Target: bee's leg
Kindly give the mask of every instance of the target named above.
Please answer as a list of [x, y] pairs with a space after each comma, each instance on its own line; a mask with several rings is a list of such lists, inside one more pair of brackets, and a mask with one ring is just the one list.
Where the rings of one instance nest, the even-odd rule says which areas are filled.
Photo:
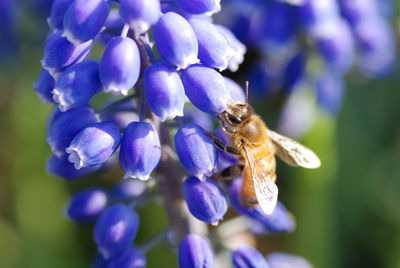
[[210, 132], [206, 131], [205, 133], [211, 138], [216, 147], [222, 150], [223, 150], [228, 153], [236, 155], [240, 155], [240, 153], [234, 148], [226, 145], [219, 139], [211, 134]]
[[235, 165], [228, 167], [221, 171], [216, 177], [217, 180], [230, 180], [236, 178], [241, 177], [244, 167], [244, 165], [240, 164], [235, 164]]

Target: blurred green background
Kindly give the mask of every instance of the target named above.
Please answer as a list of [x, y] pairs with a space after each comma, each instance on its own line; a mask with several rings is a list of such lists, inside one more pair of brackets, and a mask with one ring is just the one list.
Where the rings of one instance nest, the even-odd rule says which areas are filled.
[[[332, 118], [321, 112], [315, 124], [302, 142], [316, 151], [321, 158], [323, 164], [320, 169], [313, 171], [285, 167], [282, 163], [278, 162], [278, 183], [283, 201], [296, 218], [298, 227], [293, 234], [266, 236], [260, 240], [259, 248], [265, 253], [271, 250], [285, 251], [303, 256], [319, 268], [350, 267], [400, 267], [400, 71], [398, 68], [392, 76], [380, 81], [369, 81], [350, 76], [347, 80], [347, 91], [341, 111], [337, 118]], [[90, 178], [82, 182], [70, 182], [47, 175], [45, 169], [46, 158], [51, 154], [46, 142], [46, 120], [51, 108], [44, 105], [34, 93], [32, 84], [38, 77], [46, 26], [41, 15], [29, 10], [19, 15], [22, 27], [16, 54], [8, 59], [1, 60], [0, 85], [0, 268], [29, 267], [35, 268], [52, 267], [88, 267], [95, 253], [90, 226], [78, 226], [64, 217], [63, 212], [66, 200], [72, 191], [110, 178]], [[138, 241], [143, 242], [167, 224], [163, 210], [158, 205], [151, 205], [141, 212], [141, 226]], [[162, 246], [148, 252], [149, 267], [176, 267], [175, 256]]]

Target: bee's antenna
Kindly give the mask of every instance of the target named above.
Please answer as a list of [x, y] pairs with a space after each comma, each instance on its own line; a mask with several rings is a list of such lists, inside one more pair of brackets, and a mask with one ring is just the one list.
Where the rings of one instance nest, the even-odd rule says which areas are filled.
[[249, 81], [246, 81], [245, 84], [245, 90], [246, 96], [245, 94], [246, 98], [246, 103], [248, 103], [249, 89]]

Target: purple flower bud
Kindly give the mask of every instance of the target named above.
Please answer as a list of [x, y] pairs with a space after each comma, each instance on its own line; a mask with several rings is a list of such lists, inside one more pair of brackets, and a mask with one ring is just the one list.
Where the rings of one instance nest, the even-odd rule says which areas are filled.
[[223, 220], [223, 217], [227, 211], [228, 207], [226, 200], [225, 195], [221, 188], [215, 183], [215, 181], [207, 177], [203, 180], [198, 179], [197, 177], [191, 176], [184, 181], [183, 186], [183, 192], [184, 198], [192, 215], [202, 221], [209, 223], [213, 225], [217, 225], [219, 221]]
[[215, 25], [215, 26], [220, 33], [225, 37], [229, 45], [232, 49], [234, 52], [228, 63], [228, 69], [233, 72], [236, 72], [238, 69], [240, 64], [243, 62], [246, 51], [247, 50], [245, 45], [241, 43], [229, 29], [221, 25]]
[[101, 90], [101, 84], [99, 78], [99, 66], [97, 62], [90, 60], [75, 64], [65, 70], [57, 81], [54, 90], [52, 91], [54, 103], [58, 103], [60, 110], [64, 112], [70, 109], [84, 105], [96, 94]]
[[175, 145], [176, 151], [182, 164], [187, 170], [190, 173], [201, 179], [205, 176], [211, 176], [213, 172], [214, 167], [216, 163], [216, 151], [215, 147], [209, 137], [205, 133], [204, 129], [199, 126], [195, 124], [189, 124], [180, 128], [177, 132], [174, 138]]
[[76, 0], [69, 6], [65, 14], [63, 23], [64, 25], [64, 33], [68, 40], [76, 44], [82, 43], [89, 40], [94, 38], [100, 31], [104, 25], [110, 10], [110, 4], [105, 0]]
[[94, 258], [92, 263], [90, 267], [93, 268], [109, 268], [109, 260], [105, 259], [101, 254], [97, 254], [95, 258]]
[[249, 246], [242, 246], [233, 252], [232, 259], [233, 264], [235, 268], [268, 268], [270, 267], [267, 262], [261, 254], [260, 252], [259, 252], [255, 249]]
[[275, 252], [273, 253], [268, 254], [266, 258], [269, 264], [270, 268], [313, 268], [313, 266], [306, 260], [305, 259], [295, 255], [285, 253]]
[[211, 114], [217, 114], [222, 112], [226, 107], [229, 102], [231, 102], [231, 97], [229, 91], [227, 90], [224, 78], [216, 70], [199, 65], [194, 65], [185, 70], [184, 71], [181, 77], [185, 90], [187, 96], [191, 102], [200, 110]]
[[63, 31], [54, 34], [50, 36], [46, 43], [44, 51], [44, 56], [41, 62], [44, 69], [48, 70], [53, 77], [57, 77], [59, 73], [69, 66], [73, 64], [78, 63], [84, 60], [91, 51], [93, 46], [93, 41], [91, 40], [88, 41], [79, 45], [75, 45], [69, 41], [63, 36]]
[[[251, 219], [254, 224], [250, 225], [250, 230], [257, 234], [261, 234], [273, 232], [277, 233], [290, 232], [294, 231], [296, 226], [295, 222], [293, 218], [288, 212], [285, 207], [282, 203], [278, 202], [272, 214], [269, 215], [265, 214], [259, 205], [253, 207], [247, 208], [242, 205], [241, 201], [242, 179], [235, 179], [232, 183], [229, 189], [229, 197], [233, 208], [240, 213], [245, 215]], [[252, 228], [254, 226], [257, 228]]]
[[51, 12], [50, 16], [48, 20], [50, 27], [57, 31], [62, 30], [63, 28], [63, 22], [65, 13], [68, 8], [75, 0], [55, 0], [52, 5], [51, 8]]
[[42, 100], [44, 102], [49, 103], [53, 102], [53, 96], [51, 92], [54, 88], [55, 84], [55, 80], [54, 79], [49, 73], [47, 70], [42, 70], [39, 77], [38, 81], [34, 84], [35, 91], [39, 96]]
[[215, 68], [221, 71], [225, 70], [227, 68], [229, 60], [233, 56], [234, 52], [231, 46], [229, 46], [228, 42], [222, 33], [216, 29], [212, 23], [202, 19], [191, 19], [190, 22], [196, 34], [198, 40], [199, 48], [199, 52], [198, 56], [202, 64], [208, 67]]
[[150, 27], [156, 23], [159, 19], [161, 15], [160, 6], [160, 0], [120, 0], [120, 13], [121, 15], [134, 31], [137, 36], [148, 31]]
[[[237, 164], [238, 160], [238, 158], [222, 150], [217, 150], [217, 166], [216, 171], [219, 172], [223, 171], [224, 169], [229, 167], [235, 164]], [[215, 136], [219, 139], [226, 144], [230, 144], [227, 136], [220, 126], [215, 134]]]
[[107, 196], [105, 192], [101, 189], [97, 188], [92, 188], [76, 193], [71, 197], [67, 208], [66, 213], [69, 218], [78, 222], [90, 222], [96, 219], [102, 212], [105, 208], [107, 204]]
[[148, 104], [153, 113], [159, 117], [163, 121], [173, 119], [177, 116], [183, 116], [183, 111], [185, 100], [185, 93], [183, 85], [178, 73], [173, 68], [166, 64], [162, 63], [157, 63], [147, 68], [144, 75], [145, 96]]
[[201, 236], [196, 234], [191, 234], [187, 236], [180, 242], [178, 256], [179, 268], [214, 268], [214, 258], [211, 246], [207, 240]]
[[98, 247], [99, 252], [107, 259], [118, 255], [128, 248], [136, 235], [139, 224], [139, 217], [134, 211], [124, 204], [119, 203], [107, 208], [101, 215], [94, 228], [94, 239]]
[[295, 87], [301, 79], [303, 76], [305, 70], [306, 64], [306, 58], [304, 53], [300, 52], [293, 56], [288, 63], [288, 64], [285, 69], [285, 74], [284, 80], [285, 78], [285, 84], [284, 89], [286, 93], [290, 93]]
[[232, 101], [241, 102], [246, 102], [246, 97], [244, 92], [240, 85], [239, 85], [233, 80], [227, 77], [224, 77], [225, 82], [227, 90], [230, 92], [231, 97]]
[[52, 124], [48, 134], [47, 141], [50, 146], [52, 151], [55, 155], [60, 156], [64, 154], [66, 149], [70, 144], [73, 138], [77, 135], [79, 131], [91, 124], [99, 121], [99, 120], [93, 109], [88, 106], [83, 106], [73, 109], [69, 110], [59, 115]]
[[348, 20], [351, 25], [356, 25], [379, 15], [379, 7], [382, 1], [377, 2], [376, 0], [357, 0], [349, 1], [341, 0], [337, 2], [339, 2], [342, 14]]
[[95, 172], [99, 168], [98, 166], [83, 168], [78, 170], [74, 168], [74, 165], [69, 162], [66, 154], [59, 157], [53, 155], [48, 159], [47, 164], [47, 172], [52, 175], [66, 179], [71, 180], [78, 179], [91, 173]]
[[107, 45], [101, 60], [100, 67], [100, 78], [104, 87], [104, 91], [109, 93], [127, 95], [129, 90], [134, 86], [138, 79], [140, 71], [140, 57], [139, 50], [135, 42], [131, 38], [125, 37], [114, 37]]
[[144, 193], [147, 188], [147, 183], [139, 180], [133, 179], [125, 179], [118, 182], [118, 184], [111, 190], [110, 194], [110, 198], [113, 200], [121, 200], [134, 199], [138, 197], [142, 194]]
[[340, 16], [337, 2], [334, 0], [327, 0], [323, 1], [317, 0], [306, 0], [304, 4], [298, 7], [299, 17], [302, 22], [305, 26], [305, 27], [309, 29], [325, 23], [334, 21], [338, 20]]
[[342, 76], [330, 71], [326, 71], [318, 76], [317, 78], [315, 87], [319, 104], [324, 109], [332, 116], [336, 115], [340, 109], [343, 97], [344, 89], [345, 89], [344, 82]]
[[198, 110], [198, 109], [191, 105], [188, 105], [184, 107], [184, 116], [176, 119], [180, 125], [188, 124], [192, 123], [196, 124], [200, 126], [204, 129], [213, 129], [214, 125], [213, 118], [212, 116], [208, 114]]
[[131, 122], [139, 121], [139, 115], [135, 112], [134, 111], [136, 110], [136, 106], [134, 102], [130, 101], [129, 102], [125, 102], [117, 107], [114, 107], [112, 113], [108, 113], [104, 115], [104, 119], [107, 121], [113, 122], [115, 124], [121, 129], [125, 129]]
[[131, 177], [138, 178], [142, 180], [148, 180], [151, 173], [159, 163], [161, 156], [161, 147], [158, 135], [152, 124], [145, 122], [131, 122], [125, 130], [121, 143], [119, 158], [121, 167], [125, 173], [125, 177]]
[[118, 147], [120, 140], [120, 132], [117, 126], [110, 122], [98, 122], [100, 123], [95, 123], [86, 127], [75, 136], [70, 145], [66, 150], [69, 155], [68, 160], [75, 165], [76, 170], [85, 167], [92, 166], [101, 164], [108, 160]]
[[190, 65], [198, 62], [199, 61], [197, 57], [198, 53], [198, 43], [195, 32], [189, 22], [180, 15], [173, 12], [168, 12], [162, 16], [158, 22], [154, 27], [154, 39], [157, 50], [162, 58], [179, 69], [185, 69]]
[[210, 14], [219, 12], [221, 10], [220, 1], [222, 0], [195, 0], [197, 1], [189, 0], [176, 0], [176, 2], [181, 8], [187, 12], [195, 14], [207, 13]]
[[138, 249], [136, 248], [128, 248], [125, 252], [118, 256], [113, 258], [110, 260], [108, 268], [145, 268], [147, 263], [145, 255]]

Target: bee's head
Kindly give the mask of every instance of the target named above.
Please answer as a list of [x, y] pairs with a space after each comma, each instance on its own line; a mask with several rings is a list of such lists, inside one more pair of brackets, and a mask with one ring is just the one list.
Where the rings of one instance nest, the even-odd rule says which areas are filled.
[[221, 122], [223, 126], [228, 127], [235, 128], [240, 127], [243, 123], [247, 121], [251, 114], [253, 114], [253, 110], [251, 106], [247, 103], [239, 102], [234, 102], [229, 104], [227, 108], [221, 113], [217, 116], [218, 118]]

